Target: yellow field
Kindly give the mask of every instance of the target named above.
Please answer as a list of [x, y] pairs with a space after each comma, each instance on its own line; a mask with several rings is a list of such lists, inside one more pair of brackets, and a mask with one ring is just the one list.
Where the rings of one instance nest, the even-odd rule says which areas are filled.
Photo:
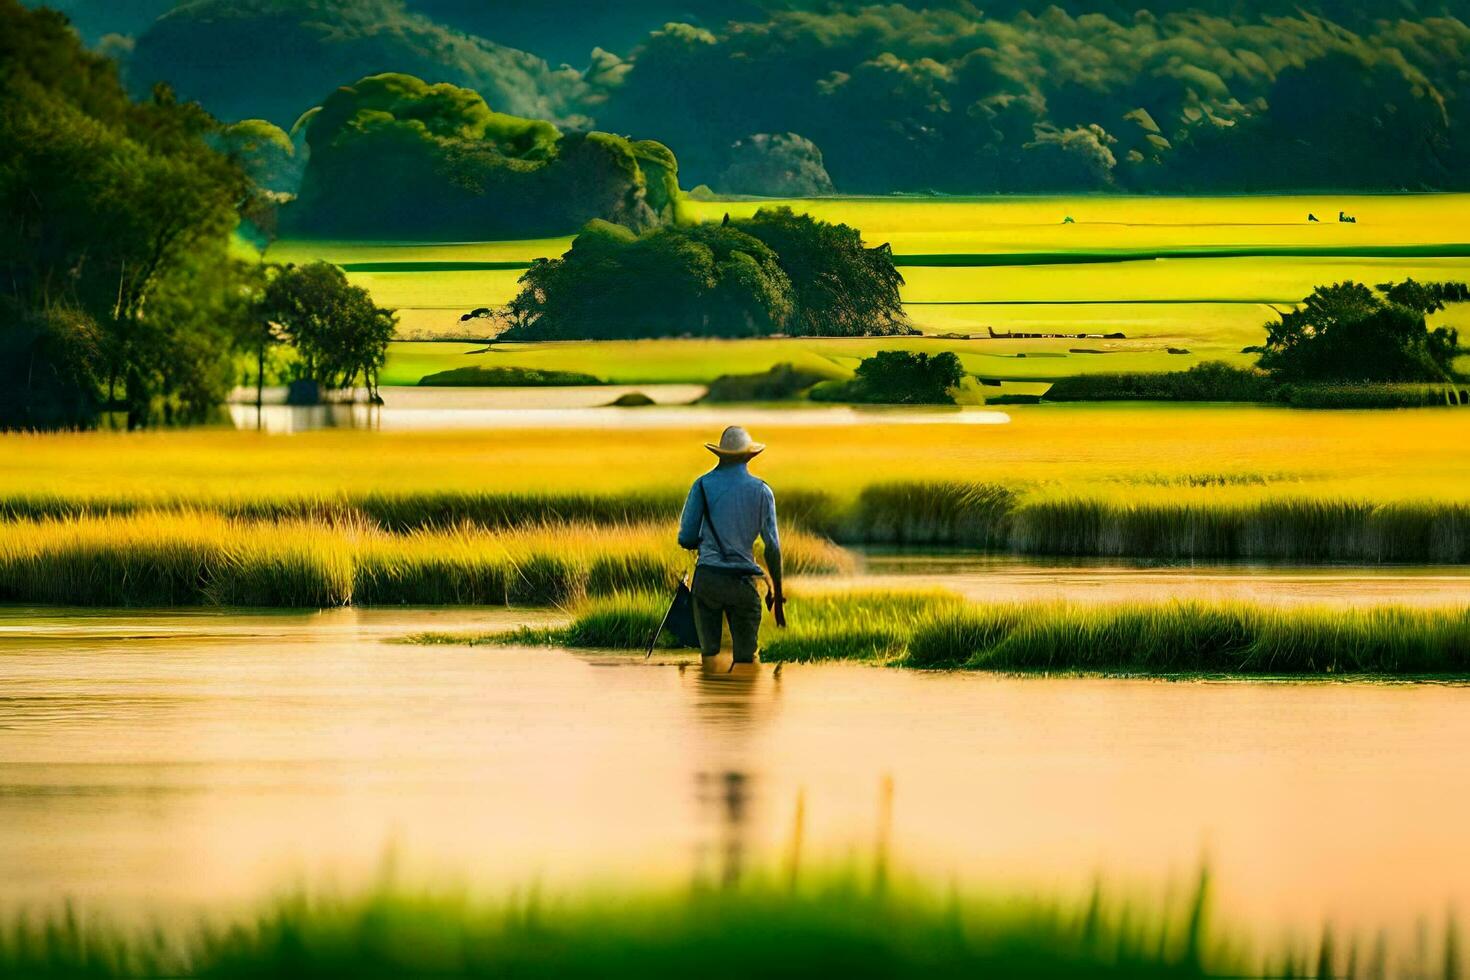
[[[976, 373], [993, 378], [1051, 378], [1100, 370], [1171, 370], [1209, 358], [1245, 362], [1238, 351], [1263, 339], [1262, 326], [1277, 308], [1298, 301], [1317, 285], [1349, 279], [1373, 283], [1399, 278], [1469, 281], [1470, 195], [1321, 196], [1205, 198], [1111, 197], [959, 198], [854, 198], [782, 201], [689, 201], [689, 214], [703, 220], [752, 213], [761, 206], [781, 204], [860, 228], [870, 243], [888, 242], [899, 256], [1007, 256], [1005, 264], [950, 267], [904, 266], [904, 299], [913, 323], [926, 334], [1006, 332], [1126, 333], [1123, 342], [946, 342]], [[484, 323], [458, 319], [470, 309], [504, 303], [516, 293], [520, 269], [455, 269], [455, 263], [512, 263], [562, 254], [570, 237], [521, 241], [452, 243], [283, 241], [268, 253], [273, 261], [329, 260], [340, 264], [441, 263], [425, 270], [351, 269], [348, 277], [400, 312], [400, 335], [407, 340], [483, 334]], [[767, 341], [749, 348], [682, 342], [635, 346], [544, 345], [495, 355], [494, 364], [584, 371], [616, 382], [707, 381], [717, 374], [853, 356], [876, 349], [869, 343], [839, 349], [824, 342], [791, 341], [780, 354]], [[394, 347], [383, 381], [410, 385], [427, 373], [491, 360], [458, 348]], [[1183, 248], [1270, 250], [1276, 254], [1102, 261], [1109, 253], [1166, 252]], [[1362, 255], [1377, 248], [1458, 247], [1461, 255]], [[1053, 355], [1044, 366], [1011, 363], [1019, 352]], [[1108, 350], [1110, 357], [1068, 354], [1072, 347]], [[1455, 323], [1464, 311], [1454, 307], [1437, 321]], [[1336, 222], [1339, 209], [1358, 217], [1356, 225]], [[1189, 356], [1165, 354], [1166, 347], [1188, 349]], [[1359, 254], [1300, 254], [1325, 249]]]
[[[1113, 500], [1225, 502], [1277, 498], [1470, 501], [1470, 444], [1461, 412], [1437, 409], [1331, 413], [1243, 407], [1021, 406], [1004, 425], [875, 424], [847, 428], [788, 426], [753, 433], [771, 446], [754, 467], [779, 491], [810, 488], [850, 496], [866, 485], [886, 481], [953, 480], [990, 481], [1016, 487], [1032, 497], [1099, 495]], [[701, 444], [718, 433], [653, 427], [619, 434], [558, 429], [412, 433], [322, 431], [279, 437], [247, 432], [209, 430], [0, 436], [0, 500], [24, 497], [191, 502], [236, 501], [344, 494], [476, 491], [581, 494], [680, 489], [712, 462]]]

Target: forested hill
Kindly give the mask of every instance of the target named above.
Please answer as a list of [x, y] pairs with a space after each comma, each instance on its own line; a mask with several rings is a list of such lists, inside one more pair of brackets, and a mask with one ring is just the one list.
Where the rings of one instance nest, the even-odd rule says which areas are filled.
[[226, 120], [263, 116], [285, 126], [341, 86], [373, 73], [395, 71], [473, 89], [496, 111], [549, 120], [565, 130], [600, 130], [654, 137], [678, 155], [683, 186], [754, 194], [1047, 191], [1209, 191], [1470, 188], [1470, 0], [1055, 0], [1000, 0], [982, 5], [956, 0], [870, 5], [792, 0], [632, 0], [593, 12], [580, 0], [193, 0], [176, 8], [165, 0], [55, 0], [72, 13], [88, 38], [122, 58], [135, 93], [163, 80]]

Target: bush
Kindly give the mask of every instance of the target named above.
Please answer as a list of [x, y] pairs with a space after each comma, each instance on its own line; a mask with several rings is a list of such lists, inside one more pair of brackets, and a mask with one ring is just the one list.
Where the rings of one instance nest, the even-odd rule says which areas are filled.
[[1275, 401], [1277, 385], [1262, 371], [1233, 367], [1223, 362], [1203, 362], [1185, 371], [1158, 373], [1099, 373], [1062, 378], [1055, 382], [1045, 396], [1047, 400], [1059, 402], [1094, 401]]
[[1418, 384], [1304, 384], [1284, 386], [1281, 390], [1281, 400], [1294, 407], [1307, 408], [1375, 409], [1432, 407], [1449, 405], [1470, 406], [1470, 390], [1452, 385]]
[[819, 401], [888, 404], [955, 404], [954, 391], [963, 381], [964, 371], [957, 355], [947, 351], [931, 355], [919, 352], [899, 351], [882, 351], [863, 360], [850, 381], [825, 384], [813, 389], [812, 397]]
[[591, 375], [576, 372], [517, 367], [496, 367], [468, 366], [439, 372], [422, 377], [417, 384], [423, 386], [506, 387], [594, 386], [606, 384], [603, 380]]
[[632, 228], [604, 221], [590, 221], [562, 258], [537, 262], [520, 278], [521, 292], [507, 305], [505, 317], [512, 324], [500, 337], [507, 340], [613, 339], [686, 336], [754, 337], [784, 334], [803, 336], [856, 336], [912, 334], [898, 292], [903, 282], [886, 247], [866, 249], [857, 230], [779, 209], [762, 209], [750, 219], [663, 227], [637, 234]]
[[1401, 283], [1382, 283], [1376, 290], [1352, 281], [1316, 288], [1296, 310], [1281, 314], [1278, 321], [1266, 324], [1268, 339], [1258, 363], [1279, 380], [1381, 382], [1441, 381], [1453, 376], [1451, 365], [1458, 351], [1458, 332], [1443, 326], [1429, 331], [1425, 316], [1444, 309], [1445, 297], [1460, 295], [1464, 284], [1448, 283], [1419, 284], [1410, 278]]
[[805, 369], [799, 369], [788, 362], [774, 366], [765, 372], [741, 375], [722, 375], [714, 380], [702, 400], [706, 402], [745, 402], [780, 401], [798, 398], [820, 382], [831, 379], [831, 375]]

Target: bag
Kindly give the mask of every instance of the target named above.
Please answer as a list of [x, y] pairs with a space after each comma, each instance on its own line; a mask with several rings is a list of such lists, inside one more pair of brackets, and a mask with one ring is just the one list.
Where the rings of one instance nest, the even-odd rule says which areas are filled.
[[[645, 658], [650, 657], [661, 634], [666, 630], [673, 635], [681, 647], [696, 648], [700, 646], [694, 615], [694, 598], [689, 586], [689, 579], [687, 575], [678, 585], [662, 621], [650, 637]], [[726, 553], [723, 543], [714, 527], [707, 499], [701, 478], [698, 485], [706, 522], [716, 545], [723, 557]]]
[[673, 635], [681, 647], [696, 648], [700, 646], [694, 615], [694, 598], [686, 581], [681, 581], [677, 587], [662, 623], [655, 631], [650, 640], [646, 656], [650, 656], [661, 633], [666, 630]]

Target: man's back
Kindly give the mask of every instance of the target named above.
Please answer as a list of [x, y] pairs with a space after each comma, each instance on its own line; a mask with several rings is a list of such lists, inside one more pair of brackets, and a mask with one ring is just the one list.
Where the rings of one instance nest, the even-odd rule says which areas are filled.
[[763, 574], [754, 558], [753, 545], [757, 536], [763, 540], [768, 553], [780, 551], [774, 495], [768, 486], [749, 472], [744, 462], [723, 462], [692, 485], [680, 523], [679, 542], [682, 548], [699, 548], [698, 565], [757, 575]]

